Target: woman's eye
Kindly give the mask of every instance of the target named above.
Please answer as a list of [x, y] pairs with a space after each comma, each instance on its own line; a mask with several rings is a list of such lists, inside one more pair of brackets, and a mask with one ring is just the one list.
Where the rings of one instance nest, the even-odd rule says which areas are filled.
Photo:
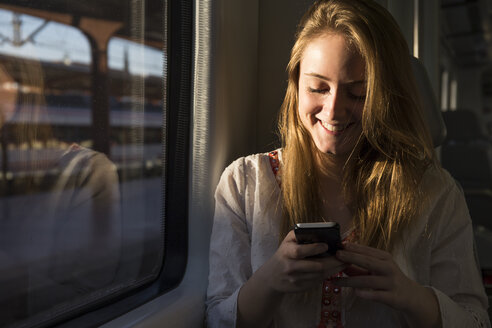
[[308, 90], [311, 93], [316, 93], [323, 94], [329, 92], [329, 89], [325, 89], [321, 88], [322, 89], [313, 88], [309, 87]]

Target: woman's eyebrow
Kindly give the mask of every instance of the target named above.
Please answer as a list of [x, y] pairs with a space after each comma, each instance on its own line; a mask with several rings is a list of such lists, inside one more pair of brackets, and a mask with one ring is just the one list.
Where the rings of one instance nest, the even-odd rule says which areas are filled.
[[317, 73], [304, 73], [305, 75], [315, 77], [323, 80], [330, 81], [332, 81], [329, 78]]

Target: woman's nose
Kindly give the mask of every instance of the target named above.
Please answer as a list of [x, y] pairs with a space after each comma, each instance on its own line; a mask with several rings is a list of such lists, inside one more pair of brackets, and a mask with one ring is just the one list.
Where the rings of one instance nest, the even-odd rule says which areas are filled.
[[330, 93], [325, 99], [323, 106], [323, 111], [325, 111], [329, 119], [336, 119], [344, 115], [345, 109], [345, 102], [346, 100], [343, 94], [341, 89], [337, 87], [338, 88], [332, 88]]

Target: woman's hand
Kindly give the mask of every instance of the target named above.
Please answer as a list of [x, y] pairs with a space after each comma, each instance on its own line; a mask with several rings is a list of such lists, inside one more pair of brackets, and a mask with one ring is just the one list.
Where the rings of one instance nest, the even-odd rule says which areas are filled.
[[355, 288], [356, 295], [363, 298], [383, 303], [396, 309], [403, 312], [409, 321], [422, 327], [426, 326], [433, 327], [439, 325], [440, 318], [437, 300], [432, 291], [422, 286], [405, 275], [394, 261], [391, 254], [385, 251], [370, 247], [351, 243], [345, 243], [345, 249], [337, 252], [336, 257], [341, 261], [349, 265], [344, 272], [350, 277], [337, 279], [333, 282], [340, 286], [346, 286]]
[[317, 286], [323, 279], [327, 278], [336, 273], [341, 271], [345, 268], [344, 264], [333, 256], [318, 258], [311, 257], [328, 251], [328, 245], [323, 243], [303, 244], [297, 244], [294, 231], [290, 231], [281, 244], [277, 251], [262, 269], [268, 272], [268, 285], [275, 290], [279, 292], [295, 292], [304, 291]]
[[321, 258], [311, 258], [328, 250], [328, 244], [321, 243], [298, 245], [293, 230], [286, 236], [273, 256], [250, 277], [240, 290], [238, 297], [238, 316], [237, 327], [265, 327], [269, 325], [276, 308], [281, 304], [281, 300], [285, 293], [306, 291], [319, 286], [323, 279], [343, 270], [347, 266], [332, 256]]

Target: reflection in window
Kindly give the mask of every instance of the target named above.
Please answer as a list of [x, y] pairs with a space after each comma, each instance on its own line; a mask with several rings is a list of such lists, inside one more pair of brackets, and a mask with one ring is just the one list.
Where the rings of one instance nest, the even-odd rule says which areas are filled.
[[[104, 10], [106, 1], [97, 1], [92, 9], [72, 1], [59, 7], [37, 3], [0, 6], [0, 68], [0, 324], [30, 326], [51, 323], [77, 313], [102, 300], [119, 295], [154, 279], [160, 270], [162, 259], [162, 133], [162, 21], [157, 18], [146, 24], [145, 11], [130, 10], [128, 2], [122, 2], [110, 10]], [[156, 10], [149, 13], [162, 17]], [[136, 37], [135, 29], [142, 31]]]
[[[139, 162], [143, 159], [147, 175], [155, 175], [160, 176], [161, 159], [162, 121], [162, 81], [163, 63], [161, 50], [134, 41], [114, 38], [109, 41], [108, 52], [110, 72], [109, 84], [110, 112], [110, 123], [112, 127], [111, 142], [111, 149], [112, 157], [122, 169], [126, 168], [126, 173], [130, 172], [132, 167], [140, 167]], [[132, 156], [122, 156], [123, 152], [133, 152]], [[144, 141], [145, 149], [140, 146], [142, 140]]]
[[90, 49], [86, 38], [80, 30], [69, 26], [42, 18], [29, 15], [24, 15], [18, 12], [0, 9], [0, 36], [2, 47], [0, 53], [12, 56], [49, 62], [62, 63], [66, 65], [77, 64], [87, 66], [91, 60]]

